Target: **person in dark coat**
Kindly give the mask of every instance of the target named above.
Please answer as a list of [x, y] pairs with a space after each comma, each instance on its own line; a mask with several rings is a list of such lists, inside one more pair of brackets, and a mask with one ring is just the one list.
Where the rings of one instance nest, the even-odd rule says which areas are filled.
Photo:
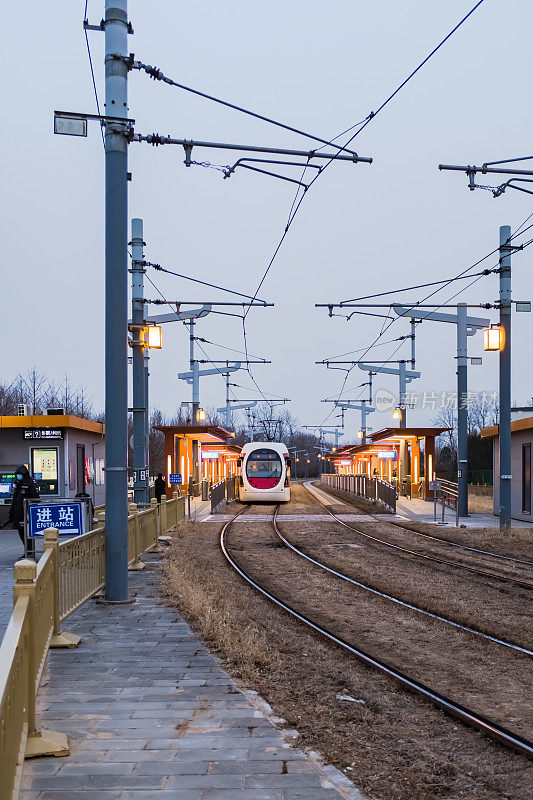
[[[24, 500], [39, 498], [39, 494], [37, 487], [26, 466], [22, 465], [15, 470], [15, 487], [9, 515], [9, 521], [12, 525], [12, 528], [17, 530], [24, 545]], [[35, 554], [35, 542], [29, 538], [28, 543], [28, 556], [34, 558]]]
[[154, 483], [155, 495], [158, 503], [161, 503], [161, 498], [166, 492], [166, 482], [163, 477], [162, 473], [159, 473]]

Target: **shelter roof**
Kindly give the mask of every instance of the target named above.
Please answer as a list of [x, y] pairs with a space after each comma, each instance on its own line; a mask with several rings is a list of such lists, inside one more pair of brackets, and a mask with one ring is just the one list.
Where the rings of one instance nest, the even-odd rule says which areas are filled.
[[17, 428], [23, 428], [27, 429], [36, 428], [43, 428], [47, 429], [56, 428], [64, 428], [80, 430], [101, 434], [105, 434], [105, 424], [103, 423], [69, 414], [61, 415], [6, 415], [0, 416], [0, 429]]
[[226, 430], [220, 426], [208, 424], [206, 425], [190, 425], [183, 424], [179, 425], [157, 425], [152, 427], [162, 432], [166, 435], [174, 435], [197, 440], [201, 443], [216, 443], [225, 444], [227, 439], [234, 439], [234, 433]]
[[387, 441], [393, 442], [406, 438], [436, 437], [447, 431], [452, 430], [448, 427], [431, 427], [426, 427], [386, 428], [375, 432], [370, 435], [372, 442], [379, 442], [383, 443]]
[[[528, 417], [511, 421], [511, 433], [533, 429], [533, 417]], [[499, 435], [499, 425], [496, 425], [481, 429], [480, 433], [482, 438], [495, 437]]]

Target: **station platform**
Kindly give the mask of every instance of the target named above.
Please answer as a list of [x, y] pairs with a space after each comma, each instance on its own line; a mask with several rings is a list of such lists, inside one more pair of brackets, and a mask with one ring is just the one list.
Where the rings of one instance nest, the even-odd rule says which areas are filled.
[[304, 753], [297, 745], [297, 732], [277, 728], [271, 710], [256, 694], [241, 692], [213, 655], [208, 652], [174, 608], [161, 601], [157, 585], [157, 555], [142, 557], [148, 568], [128, 574], [134, 603], [112, 607], [90, 601], [79, 609], [64, 626], [83, 637], [77, 650], [51, 650], [38, 696], [38, 719], [43, 726], [68, 734], [71, 756], [30, 760], [24, 763], [20, 800], [67, 800], [75, 796], [85, 800], [305, 800], [363, 800], [362, 796], [347, 777], [314, 754]]
[[[395, 518], [403, 521], [408, 520], [434, 524], [434, 506], [432, 501], [426, 501], [414, 498], [410, 499], [401, 496], [397, 501]], [[486, 513], [474, 513], [466, 517], [459, 517], [459, 525], [469, 528], [499, 528], [499, 517], [492, 514]], [[446, 507], [444, 521], [449, 526], [456, 527], [456, 515], [454, 509]], [[512, 519], [511, 524], [513, 528], [533, 528], [533, 523]], [[442, 523], [442, 505], [438, 502], [436, 511], [437, 523]]]

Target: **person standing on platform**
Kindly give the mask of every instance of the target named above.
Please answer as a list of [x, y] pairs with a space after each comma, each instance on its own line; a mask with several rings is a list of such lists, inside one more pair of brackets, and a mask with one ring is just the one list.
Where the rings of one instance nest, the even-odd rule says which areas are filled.
[[158, 503], [161, 503], [161, 498], [166, 492], [166, 482], [163, 477], [162, 473], [159, 473], [154, 483], [155, 495]]
[[[26, 466], [22, 465], [15, 470], [15, 487], [9, 515], [9, 521], [12, 525], [12, 528], [17, 530], [24, 546], [24, 500], [39, 498], [39, 494], [37, 487]], [[33, 539], [28, 539], [28, 550], [27, 557], [35, 559], [35, 543]]]

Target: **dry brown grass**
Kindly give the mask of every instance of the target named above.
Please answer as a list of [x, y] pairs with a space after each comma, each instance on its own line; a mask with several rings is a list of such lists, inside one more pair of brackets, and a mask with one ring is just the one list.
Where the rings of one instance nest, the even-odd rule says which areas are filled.
[[[218, 582], [206, 582], [205, 571], [201, 564], [180, 559], [176, 557], [180, 552], [181, 548], [175, 544], [170, 558], [165, 561], [163, 569], [163, 587], [167, 595], [193, 624], [199, 628], [205, 640], [233, 661], [243, 679], [248, 680], [257, 680], [262, 671], [275, 668], [279, 663], [279, 656], [268, 641], [267, 631], [251, 620], [242, 605], [236, 603], [234, 595], [225, 591], [223, 585]], [[187, 533], [197, 536], [202, 523], [192, 522], [187, 524]], [[180, 533], [184, 533], [183, 526]]]
[[492, 514], [493, 510], [493, 500], [492, 495], [484, 495], [474, 494], [469, 492], [468, 505], [469, 513], [473, 513]]

